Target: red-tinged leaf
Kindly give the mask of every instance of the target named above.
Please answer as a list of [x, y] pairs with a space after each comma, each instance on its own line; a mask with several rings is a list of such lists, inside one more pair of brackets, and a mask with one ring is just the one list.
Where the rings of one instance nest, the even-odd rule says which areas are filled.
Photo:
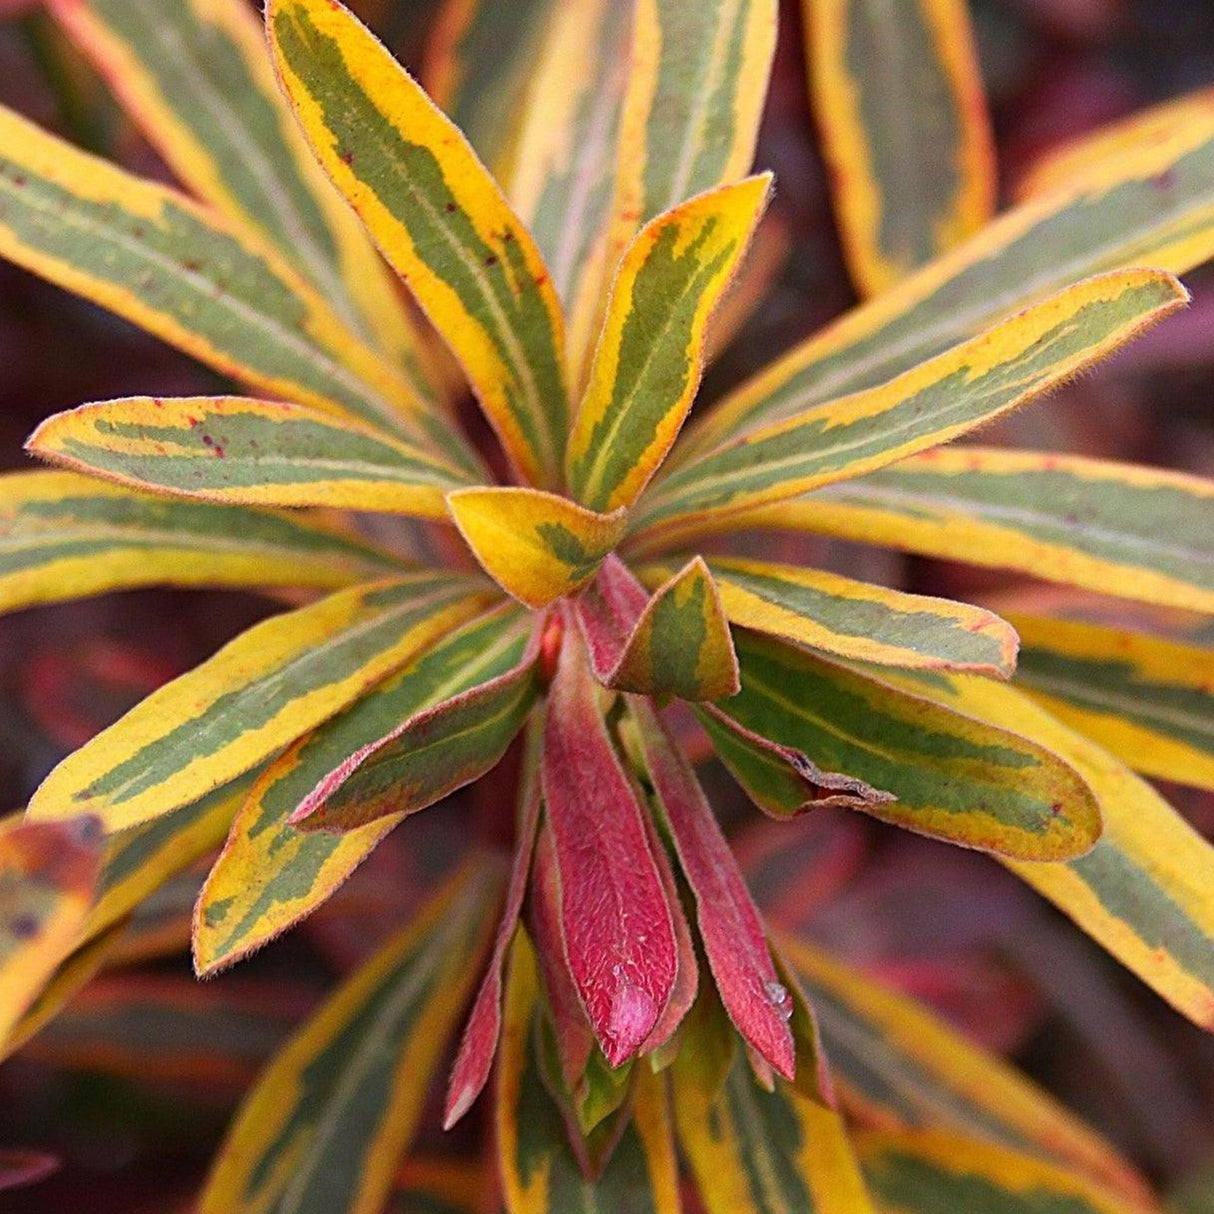
[[629, 639], [644, 611], [649, 599], [647, 591], [617, 556], [611, 554], [603, 562], [595, 578], [575, 600], [577, 619], [586, 643], [592, 667], [597, 678], [605, 684], [618, 666]]
[[449, 1129], [462, 1118], [482, 1091], [489, 1077], [501, 1030], [503, 974], [506, 957], [515, 933], [527, 888], [540, 813], [541, 797], [538, 766], [539, 744], [542, 737], [542, 724], [534, 717], [527, 740], [526, 776], [520, 791], [521, 808], [517, 843], [506, 900], [489, 964], [465, 1028], [451, 1073], [444, 1112], [444, 1130]]
[[0, 1191], [10, 1190], [31, 1185], [56, 1172], [61, 1165], [57, 1157], [41, 1152], [26, 1150], [2, 1150], [0, 1154]]
[[566, 953], [573, 979], [605, 1055], [614, 1067], [633, 1055], [651, 1033], [671, 997], [677, 977], [678, 950], [670, 906], [642, 819], [643, 809], [617, 755], [600, 711], [586, 652], [577, 629], [569, 619], [551, 693], [541, 770], [544, 796], [555, 845]]
[[595, 1037], [581, 1002], [566, 959], [561, 926], [561, 901], [554, 842], [550, 825], [545, 821], [541, 826], [535, 845], [532, 880], [528, 902], [528, 925], [533, 939], [551, 1018], [557, 1054], [566, 1089], [573, 1092], [579, 1089], [595, 1046]]
[[695, 776], [648, 701], [634, 698], [630, 702], [647, 768], [670, 829], [676, 852], [696, 901], [697, 922], [707, 957], [724, 1005], [743, 1039], [784, 1078], [792, 1080], [795, 1071], [794, 1042], [789, 1022], [793, 1008], [790, 994], [780, 980], [768, 948], [763, 925], [728, 845]]

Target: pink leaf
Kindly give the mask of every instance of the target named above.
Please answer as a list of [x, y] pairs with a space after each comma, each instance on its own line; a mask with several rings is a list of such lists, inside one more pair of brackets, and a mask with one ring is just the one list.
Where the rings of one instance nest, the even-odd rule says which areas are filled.
[[613, 554], [605, 559], [595, 578], [574, 601], [577, 619], [588, 648], [591, 665], [597, 679], [606, 683], [618, 667], [629, 640], [649, 601], [649, 595], [642, 585], [620, 560]]

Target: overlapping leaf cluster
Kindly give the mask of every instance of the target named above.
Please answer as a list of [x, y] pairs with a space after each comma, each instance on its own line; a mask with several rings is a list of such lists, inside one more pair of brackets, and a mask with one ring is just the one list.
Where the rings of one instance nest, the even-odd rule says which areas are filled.
[[[679, 740], [699, 728], [758, 807], [777, 818], [836, 804], [998, 856], [1193, 1021], [1214, 1026], [1214, 857], [1133, 768], [1214, 788], [1209, 654], [1183, 629], [1165, 640], [1067, 620], [1017, 618], [743, 555], [758, 531], [819, 532], [992, 565], [1194, 613], [1214, 608], [1210, 484], [1189, 476], [1086, 459], [945, 444], [1064, 382], [1187, 300], [1175, 277], [1214, 254], [1214, 100], [1200, 95], [1051, 162], [1015, 208], [993, 221], [989, 145], [961, 3], [906, 5], [896, 33], [914, 53], [915, 89], [878, 53], [888, 8], [858, 0], [807, 0], [814, 84], [846, 245], [860, 288], [878, 294], [684, 427], [724, 300], [772, 190], [750, 167], [777, 23], [772, 0], [644, 0], [461, 6], [435, 86], [469, 121], [474, 147], [337, 0], [269, 0], [263, 37], [241, 0], [48, 0], [193, 196], [96, 161], [9, 113], [0, 114], [0, 253], [170, 340], [258, 395], [92, 403], [43, 423], [28, 448], [58, 467], [1, 479], [0, 600], [7, 609], [148, 584], [308, 589], [316, 596], [257, 625], [148, 699], [56, 768], [0, 844], [0, 1035], [15, 1049], [102, 963], [133, 907], [175, 873], [223, 841], [197, 906], [193, 950], [201, 974], [243, 958], [318, 906], [401, 820], [490, 771], [522, 735], [513, 868], [474, 859], [298, 1032], [250, 1093], [201, 1200], [201, 1210], [380, 1210], [423, 1110], [428, 1083], [477, 986], [448, 1087], [447, 1123], [467, 1113], [496, 1066], [495, 1124], [501, 1187], [510, 1211], [680, 1209], [676, 1134], [709, 1211], [1015, 1208], [1146, 1209], [1135, 1173], [1039, 1091], [837, 962], [767, 934]], [[462, 53], [505, 22], [532, 72], [523, 107], [488, 103]], [[476, 448], [457, 425], [445, 356], [400, 301], [376, 247], [458, 363], [496, 437]], [[338, 509], [393, 516], [401, 548], [373, 543]], [[404, 556], [420, 524], [449, 564]], [[928, 145], [907, 137], [906, 98], [920, 106]], [[853, 1133], [840, 1108], [886, 1128]]]

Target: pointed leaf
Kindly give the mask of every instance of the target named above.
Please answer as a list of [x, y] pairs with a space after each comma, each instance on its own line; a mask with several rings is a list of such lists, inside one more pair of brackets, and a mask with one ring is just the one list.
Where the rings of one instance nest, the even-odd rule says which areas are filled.
[[865, 803], [861, 808], [881, 819], [957, 843], [1023, 859], [1060, 859], [1088, 852], [1100, 834], [1100, 815], [1093, 794], [1079, 774], [1049, 749], [963, 712], [954, 712], [920, 695], [900, 692], [891, 684], [756, 634], [739, 632], [737, 641], [742, 670], [742, 690], [722, 709], [729, 717], [762, 737], [806, 753], [821, 766], [845, 772], [897, 795], [898, 801]]
[[224, 214], [254, 225], [333, 305], [347, 323], [399, 355], [414, 394], [423, 398], [430, 392], [417, 361], [418, 340], [368, 238], [313, 161], [280, 95], [257, 20], [242, 0], [188, 0], [171, 8], [146, 0], [50, 0], [50, 13], [106, 79], [126, 110], [188, 189]]
[[1007, 678], [1015, 667], [1017, 639], [1013, 628], [991, 612], [948, 600], [906, 593], [849, 579], [826, 571], [727, 557], [710, 559], [709, 567], [717, 584], [725, 611], [731, 622], [847, 658], [903, 667], [967, 669]]
[[742, 431], [792, 416], [816, 404], [882, 385], [1024, 308], [1091, 275], [1149, 265], [1181, 275], [1214, 255], [1214, 110], [1169, 127], [1167, 135], [1104, 160], [1099, 168], [1061, 191], [1009, 211], [960, 246], [863, 307], [855, 309], [732, 393], [688, 437], [682, 448], [684, 458], [709, 450]]
[[447, 497], [449, 511], [480, 564], [506, 591], [530, 607], [543, 607], [572, 592], [592, 578], [602, 560], [618, 543], [626, 526], [623, 510], [605, 516], [585, 509], [558, 495], [517, 487], [458, 489]]
[[631, 243], [616, 272], [604, 325], [596, 349], [587, 389], [579, 406], [566, 453], [566, 474], [573, 495], [587, 507], [604, 512], [631, 505], [667, 455], [692, 404], [703, 367], [708, 324], [714, 308], [731, 281], [767, 200], [772, 176], [766, 174], [701, 195], [652, 220]]
[[674, 843], [679, 862], [695, 897], [699, 934], [725, 1008], [742, 1037], [786, 1079], [794, 1078], [794, 1046], [785, 1011], [788, 995], [780, 982], [767, 945], [762, 923], [726, 841], [691, 768], [649, 704], [634, 698], [629, 705], [638, 727], [645, 764]]
[[251, 953], [311, 912], [331, 895], [404, 816], [400, 811], [341, 835], [301, 831], [290, 823], [290, 816], [313, 790], [371, 739], [390, 733], [399, 723], [486, 679], [496, 678], [516, 664], [528, 641], [516, 608], [507, 607], [429, 637], [412, 660], [396, 674], [367, 691], [359, 700], [300, 740], [268, 766], [244, 802], [200, 896], [194, 922], [194, 962], [199, 974], [210, 974]]
[[802, 500], [765, 508], [728, 520], [733, 527], [770, 526], [821, 532], [945, 559], [1014, 570], [1123, 597], [1201, 611], [1214, 611], [1214, 564], [1208, 540], [1214, 482], [1178, 472], [1081, 457], [965, 446], [928, 451], [855, 481], [831, 485]]
[[512, 954], [506, 999], [495, 1116], [498, 1162], [508, 1214], [565, 1214], [573, 1210], [593, 1214], [679, 1214], [678, 1172], [665, 1095], [659, 1078], [638, 1067], [633, 1109], [600, 1177], [589, 1182], [571, 1148], [562, 1115], [543, 1082], [533, 1017], [538, 993], [533, 950], [524, 933], [518, 933]]
[[285, 507], [322, 506], [399, 513], [438, 519], [446, 518], [444, 492], [468, 481], [463, 471], [418, 447], [377, 430], [297, 405], [232, 397], [149, 398], [135, 397], [81, 406], [43, 421], [26, 444], [27, 450], [54, 463], [133, 487], [215, 502]]
[[779, 1081], [774, 1091], [765, 1091], [755, 1084], [743, 1059], [736, 1059], [722, 1091], [714, 1099], [676, 1062], [674, 1100], [679, 1141], [689, 1161], [708, 1214], [784, 1214], [785, 1210], [808, 1214], [873, 1214], [841, 1115], [801, 1096]]
[[13, 816], [0, 823], [0, 1042], [4, 1041], [61, 960], [72, 951], [91, 903], [101, 863], [102, 838], [95, 819], [82, 817], [59, 823], [30, 823]]
[[1214, 791], [1214, 651], [1135, 633], [1084, 623], [1015, 615], [1014, 620], [1024, 642], [1023, 658], [1015, 684], [1062, 720], [1144, 773]]
[[398, 1163], [420, 1119], [431, 1074], [473, 981], [491, 930], [497, 903], [496, 881], [485, 890], [491, 872], [470, 866], [461, 871], [419, 917], [360, 968], [293, 1038], [262, 1075], [237, 1116], [199, 1202], [199, 1214], [229, 1214], [254, 1209], [276, 1214], [379, 1214], [389, 1194]]
[[678, 955], [670, 906], [642, 820], [643, 808], [615, 750], [599, 708], [595, 685], [579, 635], [569, 620], [550, 696], [541, 766], [546, 812], [552, 829], [559, 875], [564, 941], [570, 969], [602, 1049], [613, 1067], [631, 1057], [648, 1037], [670, 999], [677, 973]]
[[1057, 1167], [1007, 1149], [945, 1133], [925, 1131], [887, 1131], [858, 1134], [857, 1147], [866, 1183], [882, 1209], [907, 1214], [934, 1214], [938, 1211], [964, 1208], [968, 1214], [1148, 1214], [1155, 1204], [1129, 1200]]
[[556, 485], [568, 416], [560, 306], [538, 249], [457, 128], [443, 115], [381, 45], [342, 5], [326, 0], [272, 0], [266, 11], [272, 52], [289, 99], [322, 166], [355, 209], [461, 363], [513, 463], [529, 481], [548, 488]]
[[150, 585], [309, 586], [328, 590], [387, 574], [402, 563], [390, 554], [303, 517], [156, 498], [67, 472], [31, 471], [0, 476], [0, 611]]
[[860, 476], [932, 446], [947, 442], [1055, 387], [1188, 301], [1187, 291], [1171, 276], [1155, 271], [1128, 271], [1081, 282], [881, 387], [810, 409], [785, 421], [758, 428], [698, 460], [681, 467], [655, 487], [638, 514], [638, 527], [679, 524], [696, 529], [702, 516], [790, 498], [823, 485]]
[[164, 686], [55, 768], [31, 799], [30, 815], [45, 821], [94, 811], [113, 832], [186, 804], [255, 766], [362, 695], [367, 688], [409, 660], [419, 648], [488, 605], [493, 596], [465, 578], [419, 573], [399, 579], [351, 588], [294, 611], [277, 615], [244, 632], [202, 665]]
[[877, 985], [858, 971], [802, 941], [782, 937], [779, 946], [809, 995], [819, 1018], [824, 1044], [846, 1106], [869, 1124], [955, 1131], [1040, 1156], [1078, 1171], [1103, 1184], [1140, 1197], [1147, 1193], [1143, 1179], [1113, 1148], [1045, 1092], [997, 1056], [978, 1049], [931, 1010], [904, 995]]
[[368, 421], [398, 425], [419, 409], [409, 387], [374, 351], [358, 342], [320, 296], [256, 234], [166, 187], [133, 176], [49, 135], [16, 114], [0, 108], [0, 255], [126, 318], [220, 371], [271, 395], [352, 414]]
[[803, 0], [814, 109], [829, 167], [834, 205], [852, 275], [865, 295], [879, 294], [911, 271], [980, 229], [994, 214], [997, 184], [994, 144], [965, 0], [911, 0], [890, 6], [875, 0]]

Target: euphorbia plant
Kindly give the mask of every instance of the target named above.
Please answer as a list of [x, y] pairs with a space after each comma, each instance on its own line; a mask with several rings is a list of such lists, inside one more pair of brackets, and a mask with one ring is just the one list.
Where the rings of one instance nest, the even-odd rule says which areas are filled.
[[[1214, 252], [1214, 105], [1204, 96], [1052, 164], [1024, 204], [989, 225], [990, 180], [962, 10], [900, 20], [925, 45], [954, 143], [938, 178], [896, 149], [897, 80], [855, 75], [876, 5], [809, 2], [820, 109], [857, 282], [881, 293], [712, 407], [686, 429], [713, 321], [772, 191], [770, 175], [748, 176], [776, 28], [775, 3], [559, 3], [540, 20], [529, 108], [485, 159], [338, 0], [269, 0], [268, 57], [239, 0], [194, 0], [164, 9], [131, 0], [49, 0], [175, 170], [207, 205], [87, 157], [12, 114], [0, 115], [0, 253], [137, 321], [260, 394], [103, 401], [48, 419], [28, 448], [59, 467], [0, 480], [8, 540], [0, 592], [8, 608], [148, 583], [304, 588], [323, 595], [254, 626], [63, 761], [0, 839], [11, 888], [0, 1025], [14, 1044], [28, 1037], [146, 893], [227, 836], [197, 903], [193, 956], [202, 975], [242, 958], [317, 907], [404, 817], [491, 773], [516, 744], [518, 792], [502, 788], [496, 833], [513, 824], [512, 868], [480, 853], [303, 1027], [249, 1095], [200, 1202], [202, 1211], [381, 1209], [449, 1037], [459, 1038], [445, 1103], [448, 1126], [471, 1109], [497, 1064], [495, 1123], [501, 1190], [510, 1211], [680, 1208], [673, 1124], [704, 1206], [716, 1210], [1013, 1209], [1026, 1192], [1068, 1209], [1137, 1209], [1147, 1200], [1133, 1171], [1044, 1096], [803, 946], [770, 941], [683, 746], [703, 737], [761, 810], [780, 818], [835, 804], [1000, 857], [1194, 1021], [1214, 1024], [1211, 849], [1099, 741], [1134, 740], [1128, 764], [1211, 786], [1209, 738], [1165, 705], [1197, 705], [1210, 658], [1196, 646], [1066, 622], [1018, 619], [1031, 659], [1023, 691], [1012, 685], [1018, 635], [990, 611], [745, 555], [760, 531], [825, 532], [1017, 569], [1115, 595], [1199, 611], [1214, 607], [1208, 540], [1212, 486], [1193, 477], [1091, 460], [971, 447], [936, 449], [1069, 379], [1187, 299], [1175, 277]], [[891, 1041], [948, 1100], [923, 1119], [872, 1089], [896, 1080], [862, 1057], [841, 1068], [844, 1103], [888, 1128], [852, 1138], [801, 983]], [[454, 356], [492, 429], [474, 442], [448, 400], [450, 378], [382, 271], [372, 240]], [[190, 49], [192, 72], [161, 50], [167, 41]], [[382, 515], [372, 532], [337, 510]]]

